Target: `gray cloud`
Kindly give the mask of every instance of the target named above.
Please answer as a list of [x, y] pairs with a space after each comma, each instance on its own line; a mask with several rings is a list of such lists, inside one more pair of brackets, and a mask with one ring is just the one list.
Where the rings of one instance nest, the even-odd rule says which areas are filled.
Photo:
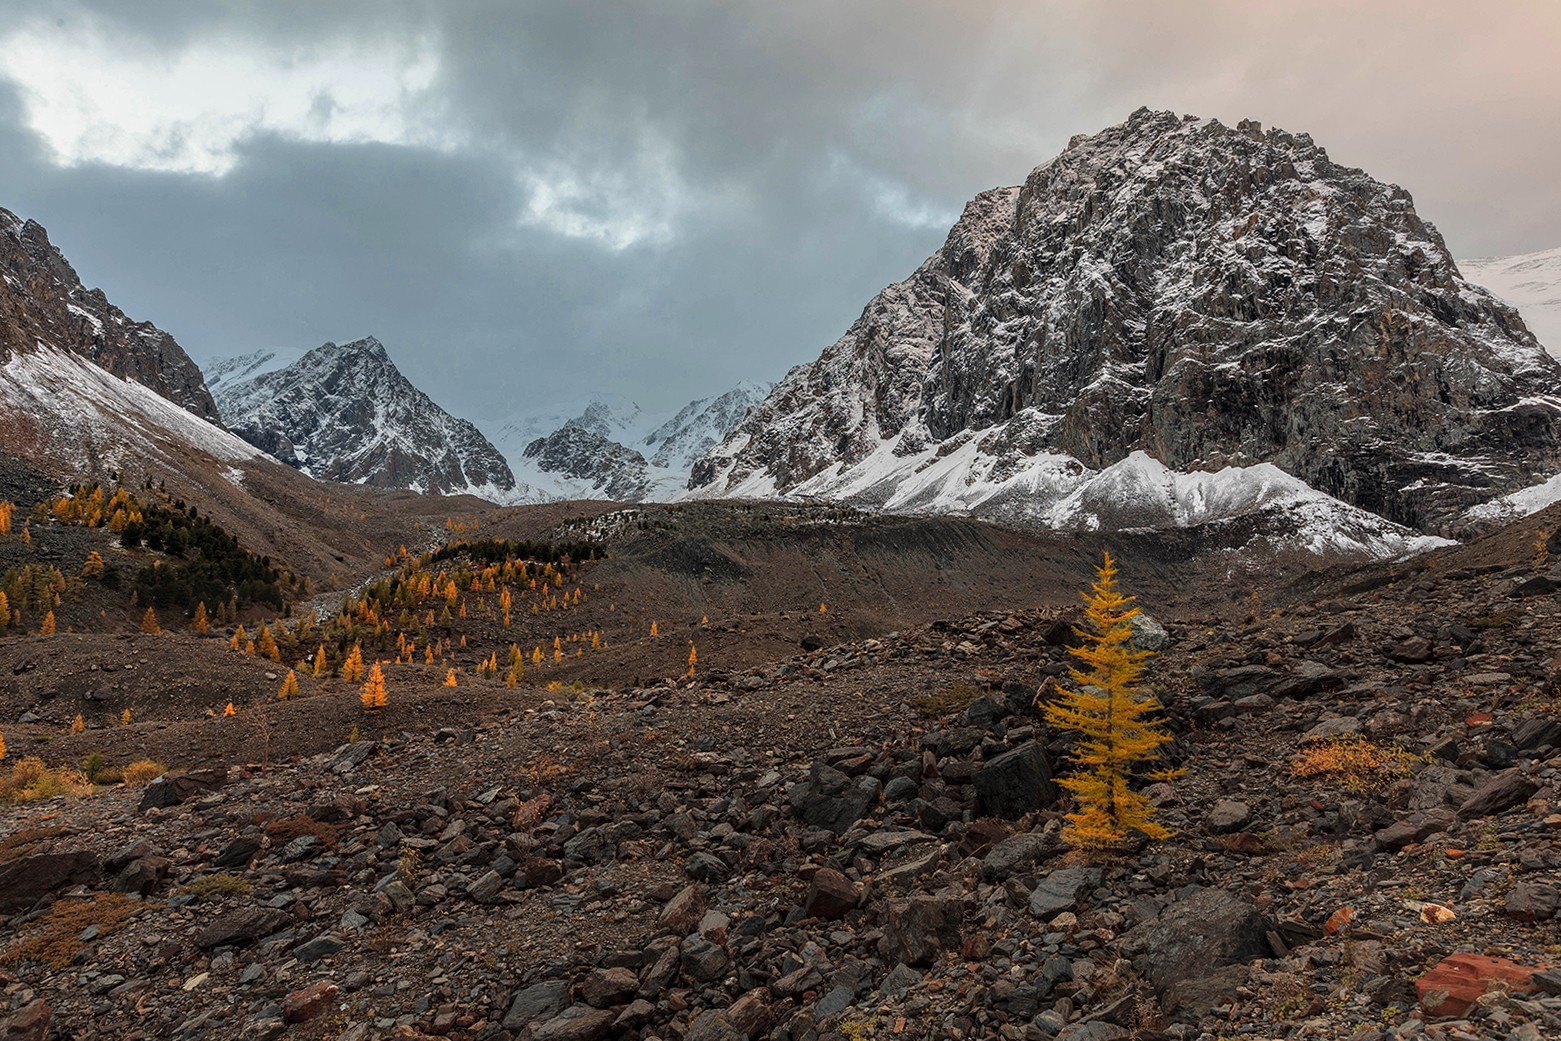
[[[490, 419], [605, 389], [665, 408], [747, 377], [773, 378], [836, 338], [877, 288], [908, 273], [934, 247], [968, 196], [1019, 179], [1076, 134], [1119, 121], [1140, 104], [1308, 130], [1337, 158], [1408, 187], [1459, 256], [1520, 252], [1561, 245], [1561, 89], [1548, 60], [1561, 38], [1561, 9], [1542, 0], [1479, 11], [1454, 3], [1181, 4], [868, 2], [464, 3], [117, 4], [43, 2], [25, 40], [52, 55], [107, 45], [104, 74], [149, 95], [142, 108], [67, 132], [78, 113], [41, 103], [24, 48], [0, 52], [0, 204], [41, 220], [84, 274], [130, 312], [169, 329], [199, 358], [376, 333], [414, 379], [457, 412]], [[225, 63], [277, 91], [257, 108], [242, 91], [173, 90], [220, 74]]]

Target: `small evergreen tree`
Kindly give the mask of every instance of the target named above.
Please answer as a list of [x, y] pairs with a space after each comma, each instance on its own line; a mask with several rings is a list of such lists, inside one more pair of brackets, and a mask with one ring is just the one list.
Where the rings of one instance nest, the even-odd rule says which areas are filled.
[[56, 622], [52, 609], [45, 614], [40, 624], [39, 631], [39, 635], [53, 635], [56, 631]]
[[86, 728], [84, 717], [82, 714], [78, 713], [74, 718], [69, 728], [70, 734], [80, 734], [84, 732]]
[[296, 671], [290, 669], [283, 681], [278, 691], [278, 696], [279, 700], [286, 700], [297, 695], [299, 691]]
[[454, 687], [458, 686], [457, 674], [454, 668], [448, 670], [446, 678], [443, 685], [447, 687]]
[[101, 578], [105, 570], [105, 565], [102, 556], [94, 549], [88, 555], [81, 571], [81, 578]]
[[132, 713], [130, 708], [125, 708], [122, 712], [120, 722], [121, 726], [127, 726], [131, 725], [132, 719]]
[[280, 651], [275, 639], [268, 626], [263, 623], [261, 631], [255, 642], [257, 655], [276, 661], [280, 661]]
[[203, 601], [198, 604], [194, 614], [191, 626], [191, 631], [198, 635], [206, 635], [209, 631], [209, 619], [205, 603]]
[[141, 633], [146, 634], [157, 634], [162, 632], [154, 607], [148, 606], [141, 620], [139, 628]]
[[235, 705], [230, 701], [226, 706], [223, 712], [223, 718], [230, 718], [235, 717], [237, 713]]
[[1085, 642], [1069, 651], [1081, 664], [1069, 669], [1076, 688], [1042, 707], [1048, 724], [1075, 736], [1074, 770], [1059, 782], [1075, 796], [1078, 809], [1068, 815], [1063, 837], [1071, 846], [1093, 849], [1108, 848], [1124, 842], [1133, 831], [1154, 839], [1168, 837], [1170, 832], [1152, 819], [1154, 811], [1145, 796], [1129, 787], [1133, 765], [1151, 758], [1159, 747], [1171, 739], [1160, 718], [1161, 705], [1151, 696], [1141, 695], [1136, 688], [1149, 653], [1133, 647], [1131, 621], [1140, 611], [1116, 590], [1116, 566], [1107, 552], [1086, 600], [1085, 627], [1076, 630]]

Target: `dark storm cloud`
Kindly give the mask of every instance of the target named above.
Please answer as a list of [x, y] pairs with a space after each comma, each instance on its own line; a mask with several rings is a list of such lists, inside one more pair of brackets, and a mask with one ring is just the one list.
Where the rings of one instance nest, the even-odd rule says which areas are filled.
[[[43, 221], [84, 274], [130, 312], [169, 329], [199, 358], [376, 333], [415, 380], [460, 413], [493, 418], [604, 389], [664, 408], [747, 377], [773, 378], [836, 338], [877, 288], [908, 273], [937, 243], [965, 200], [980, 189], [1017, 181], [1076, 134], [1119, 121], [1140, 104], [1308, 130], [1338, 159], [1407, 186], [1459, 256], [1519, 252], [1561, 245], [1561, 84], [1550, 70], [1561, 14], [1544, 2], [1478, 11], [1461, 4], [1299, 5], [907, 2], [456, 4], [100, 4], [45, 4], [20, 48], [0, 51], [0, 204]], [[39, 105], [38, 71], [19, 68], [29, 50], [108, 39], [117, 57], [145, 57], [198, 82], [228, 61], [282, 92], [260, 109], [213, 88], [212, 110], [231, 109], [227, 124], [190, 115], [190, 90], [126, 113], [124, 138], [96, 124], [70, 137], [71, 110]], [[173, 132], [130, 123], [167, 105]], [[313, 83], [321, 63], [342, 75], [340, 92]]]

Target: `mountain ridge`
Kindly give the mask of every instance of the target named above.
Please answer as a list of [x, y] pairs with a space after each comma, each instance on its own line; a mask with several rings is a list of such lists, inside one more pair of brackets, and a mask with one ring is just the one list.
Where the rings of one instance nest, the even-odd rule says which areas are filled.
[[695, 466], [689, 484], [695, 495], [823, 494], [864, 482], [852, 470], [872, 459], [887, 490], [973, 437], [984, 441], [986, 464], [1017, 471], [1048, 452], [1062, 454], [1097, 472], [1141, 449], [1177, 471], [1273, 462], [1319, 491], [1422, 531], [1442, 530], [1470, 506], [1561, 468], [1561, 366], [1543, 352], [1517, 312], [1460, 276], [1437, 231], [1419, 217], [1407, 192], [1332, 162], [1308, 135], [1140, 109], [1125, 123], [1071, 141], [1067, 150], [1034, 170], [1022, 186], [984, 191], [969, 203], [943, 245], [908, 278], [878, 293], [843, 337], [811, 363], [794, 368], [736, 431]]

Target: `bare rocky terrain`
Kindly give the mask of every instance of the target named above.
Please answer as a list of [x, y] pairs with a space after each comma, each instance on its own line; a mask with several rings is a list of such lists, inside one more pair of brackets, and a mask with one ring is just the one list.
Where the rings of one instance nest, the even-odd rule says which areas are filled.
[[[1401, 565], [1230, 578], [1221, 552], [1180, 554], [1162, 539], [1040, 537], [967, 521], [887, 519], [822, 508], [703, 505], [622, 512], [610, 503], [490, 511], [479, 530], [511, 538], [599, 539], [609, 555], [569, 573], [581, 601], [502, 624], [481, 594], [452, 626], [447, 662], [385, 665], [389, 706], [365, 713], [355, 683], [300, 673], [300, 696], [277, 701], [282, 665], [228, 648], [228, 632], [135, 634], [131, 608], [48, 635], [0, 635], [0, 723], [9, 755], [73, 767], [95, 752], [115, 768], [147, 755], [168, 765], [162, 778], [0, 808], [0, 1036], [23, 1038], [857, 1039], [862, 1038], [1548, 1038], [1561, 1031], [1561, 926], [1561, 759], [1555, 511]], [[1175, 837], [1092, 858], [1067, 850], [1058, 838], [1067, 743], [1038, 720], [1034, 697], [1067, 669], [1073, 605], [1103, 545], [1121, 557], [1123, 585], [1159, 623], [1141, 633], [1175, 739], [1148, 790]], [[598, 631], [606, 645], [531, 666], [517, 687], [472, 671], [489, 654]], [[1403, 753], [1379, 774], [1306, 776], [1302, 764], [1354, 737]], [[40, 527], [37, 545], [55, 545], [80, 529]]]

